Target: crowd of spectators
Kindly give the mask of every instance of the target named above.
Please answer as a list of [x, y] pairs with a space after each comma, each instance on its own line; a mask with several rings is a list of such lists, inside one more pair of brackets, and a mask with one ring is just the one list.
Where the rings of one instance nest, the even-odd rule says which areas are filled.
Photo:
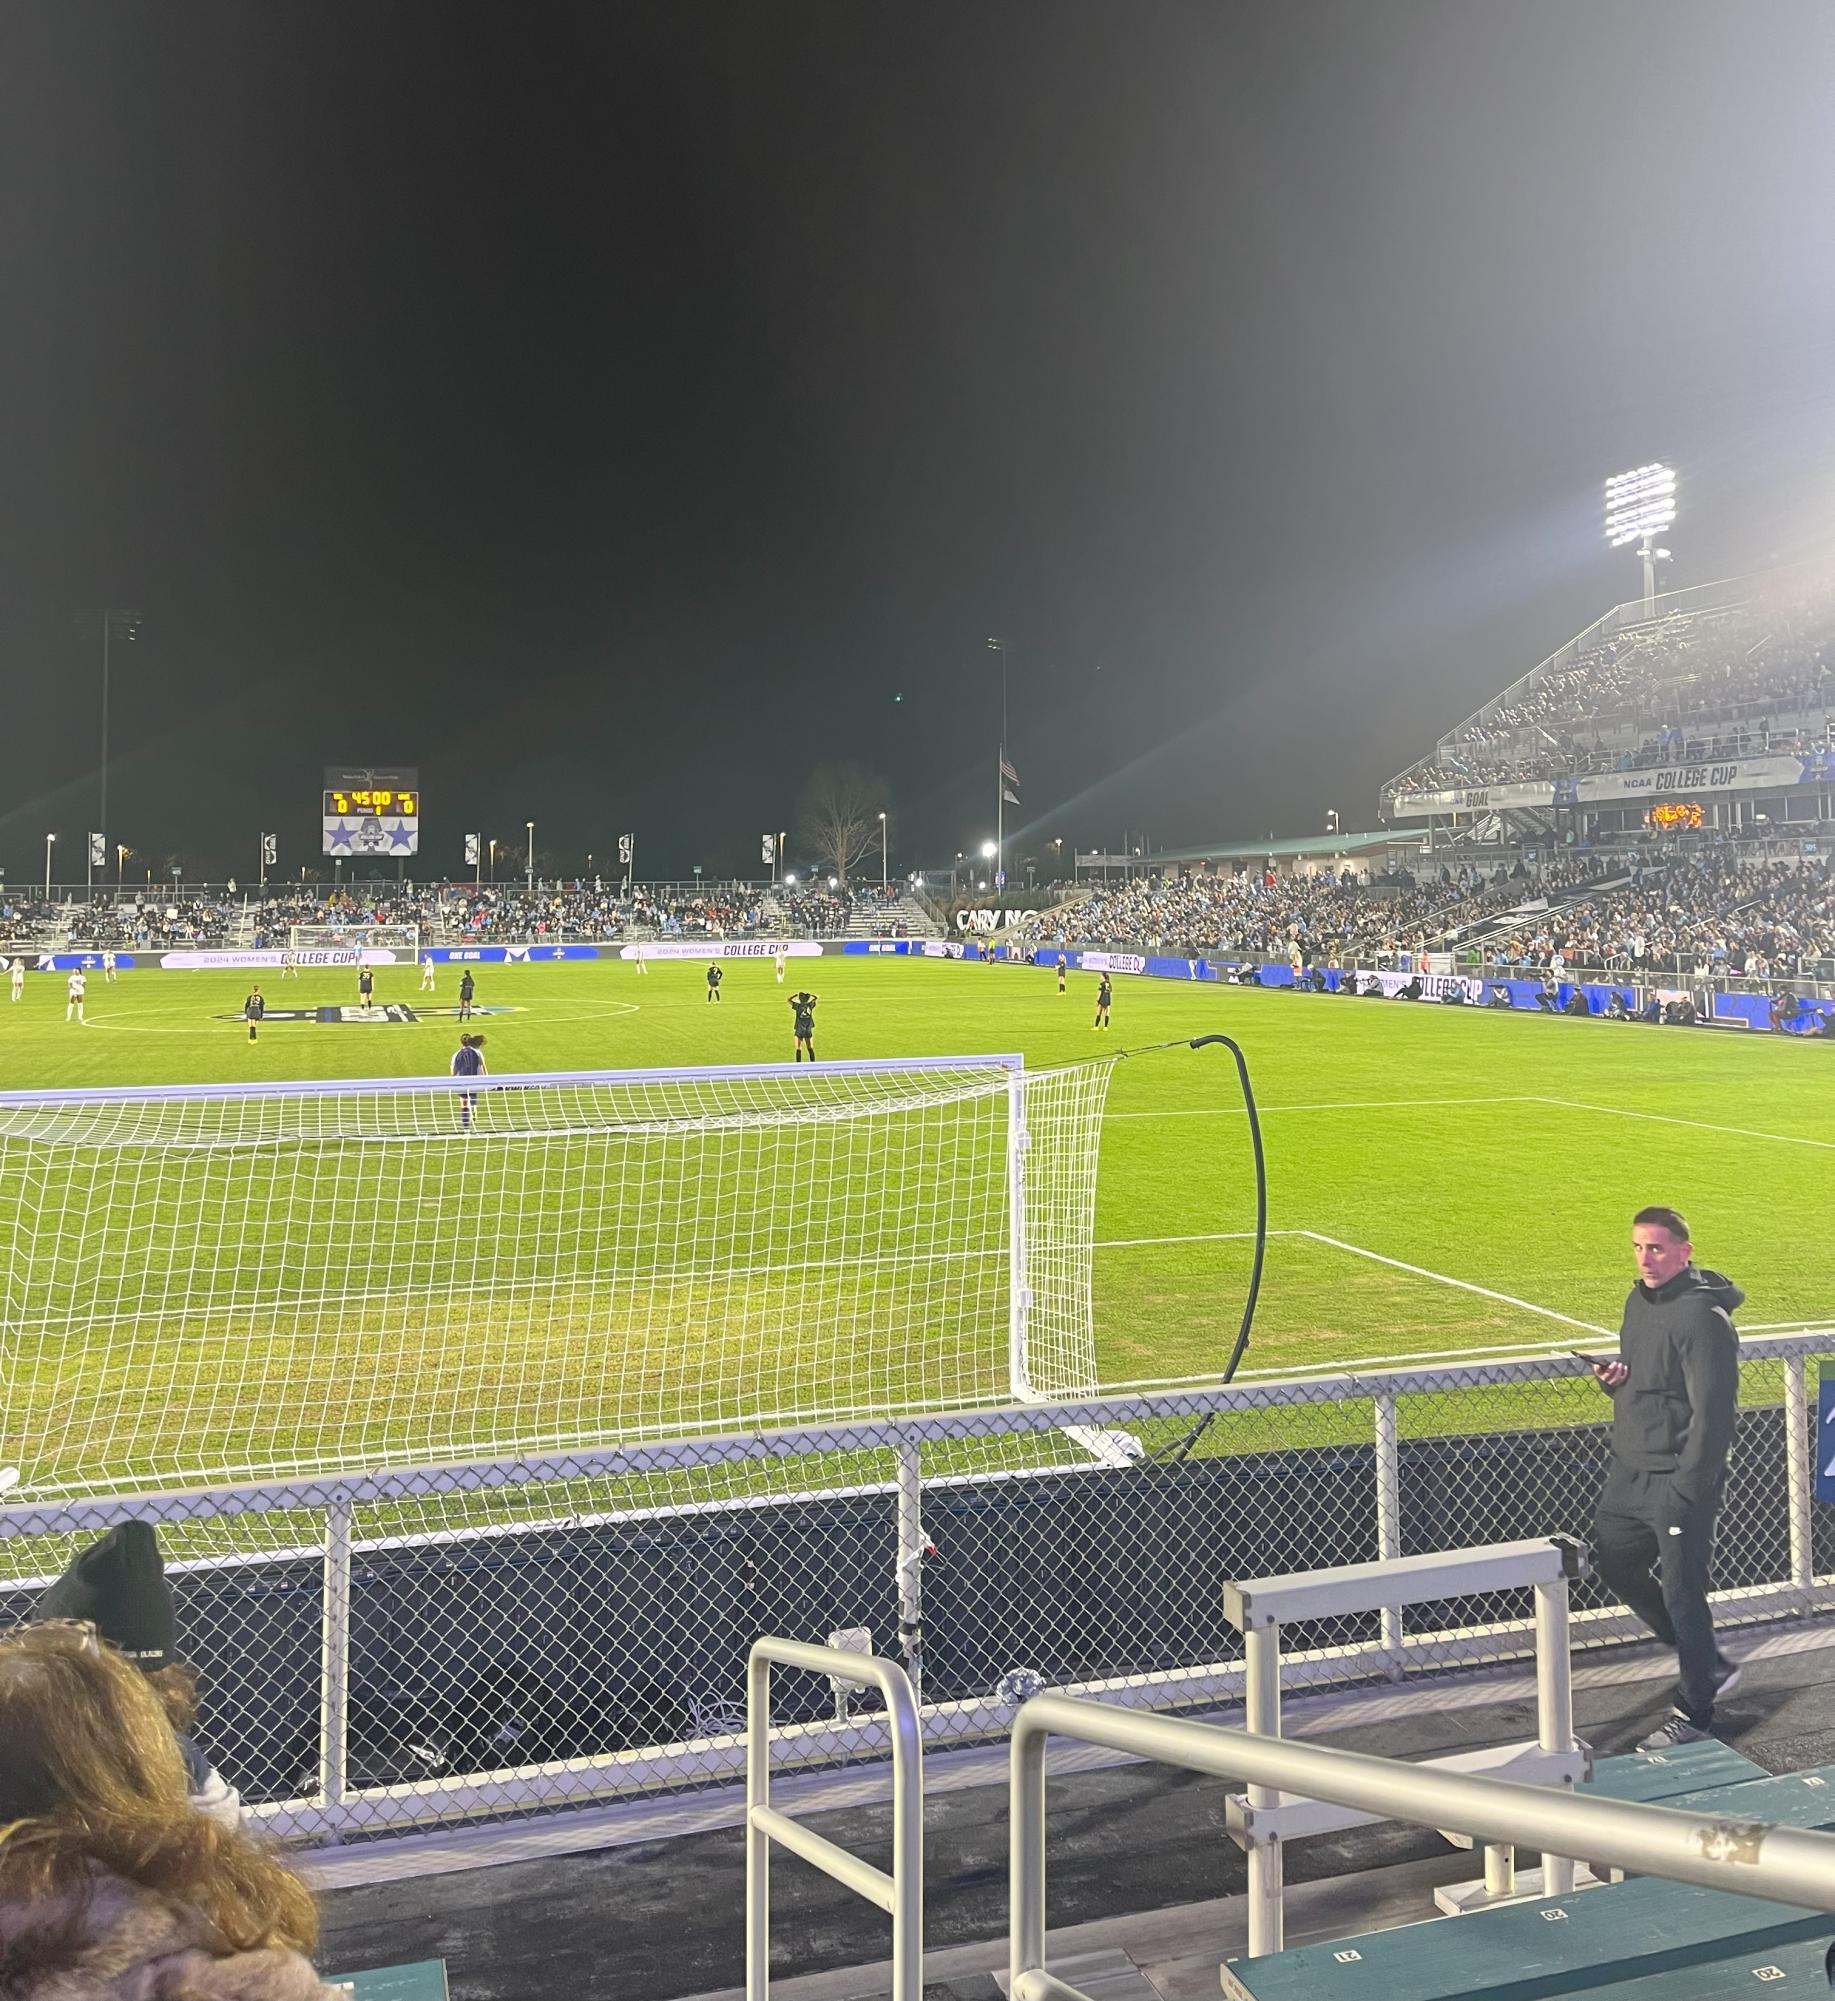
[[1761, 981], [1820, 977], [1835, 958], [1835, 879], [1826, 861], [1741, 861], [1711, 854], [1632, 869], [1629, 879], [1595, 896], [1562, 902], [1534, 921], [1486, 942], [1486, 957], [1491, 963], [1561, 973], [1580, 968], [1710, 979]]
[[1467, 865], [1420, 880], [1405, 871], [1385, 876], [1350, 870], [1306, 876], [1253, 871], [1235, 876], [1146, 877], [1094, 892], [1086, 902], [1053, 917], [1047, 937], [1163, 950], [1182, 954], [1326, 965], [1385, 962], [1405, 951], [1440, 945], [1450, 932], [1538, 895], [1540, 878], [1520, 864], [1484, 875]]
[[1489, 706], [1391, 787], [1396, 794], [1465, 786], [1548, 780], [1567, 775], [1829, 747], [1835, 714], [1835, 589], [1822, 585], [1732, 611], [1675, 616], [1622, 633]]

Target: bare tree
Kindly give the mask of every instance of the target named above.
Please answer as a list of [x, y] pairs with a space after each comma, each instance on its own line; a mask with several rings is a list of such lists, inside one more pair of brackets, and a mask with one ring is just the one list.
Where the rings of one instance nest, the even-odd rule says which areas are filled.
[[811, 775], [800, 796], [795, 821], [797, 844], [844, 883], [859, 863], [880, 843], [881, 813], [889, 813], [889, 793], [883, 781], [855, 762], [823, 764]]

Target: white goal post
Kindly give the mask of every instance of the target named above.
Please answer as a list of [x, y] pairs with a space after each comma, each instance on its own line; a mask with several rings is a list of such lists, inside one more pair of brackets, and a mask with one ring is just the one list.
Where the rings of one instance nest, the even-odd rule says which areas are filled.
[[421, 931], [417, 924], [375, 923], [341, 925], [293, 924], [289, 930], [288, 949], [304, 958], [353, 963], [374, 952], [381, 963], [403, 963], [419, 960]]
[[29, 1497], [95, 1495], [551, 1451], [697, 1434], [958, 1409], [1005, 1399], [1084, 1396], [1095, 1388], [1091, 1265], [1099, 1130], [1113, 1059], [1030, 1073], [1017, 1055], [407, 1080], [0, 1092], [0, 1465], [17, 1466]]

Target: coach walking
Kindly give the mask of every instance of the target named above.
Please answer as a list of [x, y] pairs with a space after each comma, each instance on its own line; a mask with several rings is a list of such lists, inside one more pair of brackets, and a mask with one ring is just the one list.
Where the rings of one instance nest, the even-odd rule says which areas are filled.
[[1593, 1539], [1596, 1566], [1603, 1580], [1660, 1640], [1677, 1649], [1681, 1683], [1670, 1720], [1639, 1744], [1639, 1750], [1659, 1751], [1709, 1736], [1716, 1697], [1732, 1691], [1740, 1668], [1718, 1649], [1707, 1599], [1711, 1546], [1738, 1401], [1738, 1341], [1730, 1316], [1745, 1294], [1719, 1273], [1694, 1266], [1688, 1228], [1678, 1211], [1648, 1206], [1633, 1219], [1632, 1243], [1639, 1278], [1624, 1304], [1618, 1359], [1592, 1362], [1595, 1377], [1614, 1399], [1611, 1470], [1597, 1508]]

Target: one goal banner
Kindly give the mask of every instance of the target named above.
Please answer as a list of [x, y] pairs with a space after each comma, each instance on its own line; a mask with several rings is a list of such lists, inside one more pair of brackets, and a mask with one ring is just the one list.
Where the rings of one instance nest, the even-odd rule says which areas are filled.
[[800, 1422], [881, 1418], [1019, 1398], [1078, 1396], [1095, 1387], [1091, 1273], [1098, 1136], [1112, 1060], [1028, 1074], [1017, 1055], [413, 1080], [0, 1093], [0, 1348], [9, 1362], [0, 1451], [30, 1497], [97, 1494], [518, 1454]]

